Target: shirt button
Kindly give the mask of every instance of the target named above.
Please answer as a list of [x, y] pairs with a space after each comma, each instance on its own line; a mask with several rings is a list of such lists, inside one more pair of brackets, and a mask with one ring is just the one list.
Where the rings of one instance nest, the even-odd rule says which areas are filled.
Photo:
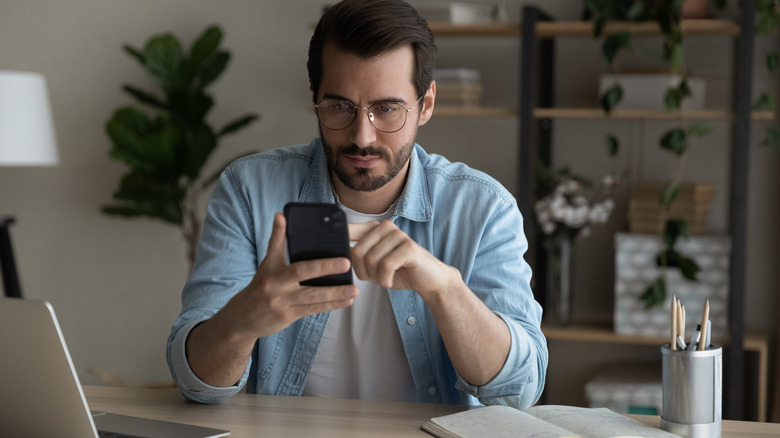
[[437, 391], [436, 387], [432, 386], [430, 387], [429, 387], [427, 391], [429, 395], [433, 396], [434, 395], [438, 392]]
[[406, 319], [407, 324], [412, 325], [416, 324], [416, 318], [413, 316], [411, 316]]

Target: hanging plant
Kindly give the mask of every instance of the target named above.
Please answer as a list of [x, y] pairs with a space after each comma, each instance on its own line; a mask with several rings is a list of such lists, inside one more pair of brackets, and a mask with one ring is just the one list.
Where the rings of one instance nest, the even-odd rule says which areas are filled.
[[[679, 112], [684, 101], [692, 96], [688, 82], [683, 47], [684, 35], [681, 29], [681, 8], [684, 0], [656, 0], [652, 1], [636, 0], [624, 2], [609, 0], [584, 0], [584, 18], [593, 20], [593, 37], [601, 39], [602, 57], [613, 72], [619, 74], [618, 54], [632, 49], [631, 42], [632, 34], [628, 29], [604, 36], [605, 25], [610, 21], [636, 22], [653, 21], [658, 24], [663, 40], [661, 60], [667, 63], [673, 73], [681, 76], [679, 83], [667, 89], [663, 97], [664, 108], [669, 112]], [[700, 122], [687, 124], [680, 115], [678, 125], [663, 133], [659, 141], [659, 147], [676, 157], [676, 166], [668, 183], [658, 196], [661, 209], [659, 220], [659, 236], [664, 243], [664, 248], [657, 258], [658, 266], [679, 269], [684, 277], [695, 281], [695, 275], [699, 269], [694, 261], [677, 253], [674, 247], [678, 238], [690, 236], [686, 221], [668, 218], [671, 207], [679, 191], [685, 167], [685, 158], [692, 139], [705, 136], [712, 130], [710, 125]], [[770, 33], [780, 25], [780, 0], [754, 0], [756, 11], [756, 33]], [[647, 308], [662, 304], [667, 297], [665, 269], [661, 269], [662, 275], [650, 284], [640, 298]], [[603, 91], [600, 97], [600, 106], [608, 115], [623, 99], [623, 90], [619, 81]], [[780, 129], [776, 126], [770, 126], [762, 145], [776, 149], [780, 148]], [[757, 99], [754, 109], [774, 111], [775, 103], [772, 95], [766, 91]], [[606, 136], [606, 149], [610, 156], [617, 154], [620, 148], [619, 138], [611, 133]], [[771, 73], [776, 73], [780, 61], [776, 52], [766, 54], [766, 69]], [[726, 4], [726, 0], [715, 0], [715, 6], [721, 10]]]

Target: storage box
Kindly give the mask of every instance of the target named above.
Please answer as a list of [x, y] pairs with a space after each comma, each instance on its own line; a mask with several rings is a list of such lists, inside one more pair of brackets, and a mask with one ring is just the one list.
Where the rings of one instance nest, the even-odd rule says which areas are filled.
[[421, 16], [429, 22], [445, 22], [455, 24], [469, 24], [488, 23], [492, 22], [492, 6], [488, 5], [455, 2], [451, 3], [442, 3], [416, 6]]
[[589, 407], [594, 408], [605, 407], [617, 413], [626, 414], [660, 415], [662, 411], [662, 371], [660, 365], [621, 363], [607, 367], [587, 382], [585, 389]]
[[[615, 83], [620, 83], [623, 90], [622, 99], [615, 109], [652, 110], [665, 110], [664, 97], [669, 88], [678, 86], [683, 76], [666, 73], [625, 73], [623, 74], [607, 74], [601, 75], [599, 87], [599, 97]], [[688, 77], [688, 85], [692, 95], [682, 101], [681, 109], [688, 110], [700, 110], [705, 108], [705, 81], [700, 78], [694, 78]]]
[[685, 306], [687, 315], [685, 333], [690, 337], [700, 320], [705, 301], [709, 299], [712, 341], [727, 339], [728, 329], [729, 261], [731, 246], [730, 238], [726, 236], [696, 236], [678, 240], [676, 248], [680, 253], [694, 260], [700, 268], [695, 281], [684, 279], [677, 268], [667, 268], [667, 296], [663, 304], [647, 309], [640, 297], [650, 284], [661, 275], [661, 269], [656, 263], [656, 257], [664, 247], [658, 236], [618, 233], [614, 236], [616, 249], [614, 329], [617, 334], [668, 338], [670, 334], [671, 316], [671, 299], [674, 294]]
[[[667, 219], [684, 219], [688, 224], [691, 234], [700, 235], [705, 233], [708, 213], [715, 193], [715, 185], [710, 183], [685, 183], [680, 185], [679, 191], [668, 212]], [[663, 224], [658, 224], [662, 211], [659, 201], [660, 195], [667, 183], [661, 182], [644, 182], [636, 184], [631, 193], [628, 216], [630, 232], [636, 234], [655, 234]]]

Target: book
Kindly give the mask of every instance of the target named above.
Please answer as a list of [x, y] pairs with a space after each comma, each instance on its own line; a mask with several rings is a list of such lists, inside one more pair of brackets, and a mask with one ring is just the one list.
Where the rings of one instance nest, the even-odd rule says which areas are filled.
[[679, 436], [650, 426], [605, 408], [586, 408], [557, 405], [539, 405], [523, 411], [507, 406], [492, 406], [482, 407], [431, 419], [420, 428], [438, 438], [480, 438], [484, 437], [499, 438], [539, 438], [580, 437], [598, 438], [631, 437], [674, 438]]

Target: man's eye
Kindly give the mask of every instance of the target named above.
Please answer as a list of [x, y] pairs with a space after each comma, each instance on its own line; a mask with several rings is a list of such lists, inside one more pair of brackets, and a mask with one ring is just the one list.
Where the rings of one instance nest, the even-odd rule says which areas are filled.
[[344, 101], [340, 101], [333, 104], [333, 109], [337, 111], [351, 111], [352, 107], [348, 102]]
[[396, 111], [398, 110], [398, 106], [394, 104], [379, 104], [378, 107], [379, 112], [383, 114], [391, 114]]

